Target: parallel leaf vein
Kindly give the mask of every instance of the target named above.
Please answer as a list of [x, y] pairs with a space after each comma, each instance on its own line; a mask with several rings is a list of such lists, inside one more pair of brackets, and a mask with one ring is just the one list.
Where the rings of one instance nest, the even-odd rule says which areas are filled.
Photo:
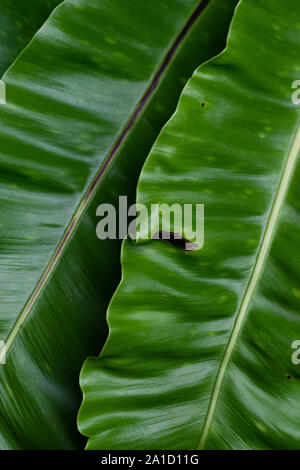
[[136, 123], [156, 89], [162, 77], [176, 53], [182, 42], [199, 17], [209, 4], [210, 0], [201, 0], [181, 31], [175, 39], [155, 75], [144, 95], [141, 99], [133, 113], [130, 116], [124, 128], [121, 133], [115, 141], [110, 152], [97, 172], [89, 188], [81, 201], [67, 227], [67, 228], [43, 274], [21, 312], [6, 341], [0, 350], [0, 364], [4, 359], [11, 347], [18, 334], [45, 286], [54, 269], [61, 257], [69, 241], [89, 203], [96, 191], [103, 175], [117, 154], [120, 147]]
[[237, 315], [233, 330], [222, 360], [215, 383], [205, 422], [199, 443], [198, 449], [203, 449], [214, 418], [217, 403], [228, 365], [230, 360], [249, 307], [252, 298], [263, 269], [264, 264], [269, 251], [282, 206], [283, 206], [290, 184], [300, 148], [300, 123], [296, 130], [295, 136], [289, 151], [274, 200], [268, 221], [251, 276]]

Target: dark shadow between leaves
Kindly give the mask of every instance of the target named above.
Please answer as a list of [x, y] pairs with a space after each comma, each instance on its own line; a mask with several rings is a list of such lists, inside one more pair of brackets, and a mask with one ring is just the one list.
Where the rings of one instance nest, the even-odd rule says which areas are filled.
[[157, 231], [152, 237], [152, 239], [158, 239], [168, 243], [174, 246], [175, 247], [185, 251], [193, 251], [198, 249], [198, 244], [189, 241], [177, 233], [171, 232], [161, 231]]

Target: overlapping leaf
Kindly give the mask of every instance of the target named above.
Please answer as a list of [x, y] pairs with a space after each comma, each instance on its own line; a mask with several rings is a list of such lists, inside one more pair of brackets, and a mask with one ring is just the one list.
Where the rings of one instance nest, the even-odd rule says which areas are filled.
[[158, 240], [136, 245], [129, 240], [124, 243], [122, 257], [123, 279], [109, 307], [110, 336], [99, 358], [87, 359], [80, 378], [84, 399], [79, 418], [80, 431], [89, 436], [88, 449], [299, 449], [300, 395], [300, 368], [292, 359], [294, 341], [300, 338], [300, 280], [299, 149], [300, 145], [299, 110], [291, 101], [292, 84], [300, 75], [300, 4], [294, 1], [266, 0], [262, 2], [242, 0], [236, 12], [226, 51], [197, 70], [184, 90], [176, 113], [162, 132], [145, 164], [138, 187], [137, 199], [139, 203], [205, 203], [205, 244], [202, 250], [185, 252]]
[[0, 9], [0, 77], [12, 63], [18, 55], [28, 43], [53, 10], [63, 0], [1, 0]]
[[96, 207], [101, 202], [116, 203], [119, 194], [128, 194], [132, 199], [138, 174], [145, 157], [163, 124], [173, 111], [179, 92], [196, 65], [218, 51], [223, 46], [230, 17], [236, 2], [183, 0], [141, 2], [137, 0], [67, 0], [58, 7], [4, 78], [7, 86], [7, 105], [0, 108], [0, 173], [1, 222], [0, 241], [0, 339], [6, 342], [6, 348], [1, 351], [1, 360], [6, 352], [6, 364], [0, 367], [0, 448], [72, 448], [82, 445], [76, 426], [76, 415], [80, 400], [78, 376], [81, 365], [87, 354], [94, 354], [106, 335], [105, 314], [107, 304], [119, 278], [119, 241], [99, 241], [96, 237]]

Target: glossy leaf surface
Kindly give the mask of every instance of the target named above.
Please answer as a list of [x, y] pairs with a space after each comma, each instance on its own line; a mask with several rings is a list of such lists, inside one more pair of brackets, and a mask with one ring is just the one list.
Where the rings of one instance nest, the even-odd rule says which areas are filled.
[[[0, 237], [1, 262], [0, 269], [0, 339], [6, 341], [6, 364], [0, 367], [0, 447], [5, 448], [48, 449], [72, 448], [84, 445], [76, 428], [76, 416], [80, 401], [78, 374], [84, 360], [89, 354], [95, 354], [106, 336], [105, 310], [120, 275], [119, 257], [120, 240], [100, 242], [96, 236], [96, 208], [101, 202], [116, 203], [119, 194], [127, 194], [132, 200], [141, 166], [161, 127], [173, 111], [178, 95], [195, 66], [223, 48], [229, 21], [236, 1], [225, 2], [216, 0], [209, 3], [192, 0], [152, 1], [141, 4], [140, 0], [67, 0], [57, 8], [4, 78], [7, 85], [7, 105], [0, 107], [1, 232]], [[216, 33], [211, 26], [218, 25]]]
[[138, 203], [205, 203], [205, 243], [202, 250], [185, 252], [159, 240], [134, 245], [130, 239], [124, 242], [122, 256], [123, 278], [108, 310], [110, 336], [99, 358], [87, 359], [80, 379], [85, 398], [78, 418], [81, 431], [89, 437], [88, 449], [299, 449], [300, 397], [300, 368], [292, 359], [294, 341], [300, 339], [300, 256], [299, 155], [300, 139], [299, 120], [300, 109], [292, 103], [292, 84], [300, 74], [300, 4], [294, 1], [266, 0], [262, 2], [242, 0], [236, 11], [226, 51], [196, 71], [184, 90], [177, 110], [159, 137], [144, 166], [138, 187], [137, 199]]
[[0, 9], [0, 76], [2, 75], [28, 43], [36, 32], [42, 25], [52, 11], [62, 0], [1, 0]]

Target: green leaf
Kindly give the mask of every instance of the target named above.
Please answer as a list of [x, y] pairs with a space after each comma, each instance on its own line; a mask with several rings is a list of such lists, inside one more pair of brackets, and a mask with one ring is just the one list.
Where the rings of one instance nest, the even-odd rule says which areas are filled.
[[203, 2], [196, 0], [154, 0], [141, 4], [140, 0], [67, 0], [57, 8], [4, 78], [7, 88], [7, 105], [0, 107], [1, 232], [0, 237], [1, 262], [0, 317], [0, 339], [7, 342], [0, 355], [1, 360], [6, 352], [6, 364], [0, 367], [0, 447], [5, 448], [47, 449], [82, 447], [82, 438], [76, 428], [76, 416], [81, 397], [78, 382], [79, 371], [86, 356], [95, 353], [106, 338], [105, 311], [120, 276], [120, 240], [99, 241], [96, 236], [96, 208], [101, 203], [117, 203], [119, 194], [126, 194], [133, 201], [138, 175], [145, 158], [162, 126], [171, 115], [183, 86], [197, 64], [221, 50], [236, 0]]
[[184, 90], [177, 110], [159, 137], [144, 166], [138, 187], [137, 203], [205, 203], [205, 243], [202, 250], [186, 252], [159, 240], [137, 245], [126, 239], [122, 254], [123, 278], [108, 310], [110, 335], [100, 357], [87, 359], [80, 378], [84, 399], [79, 416], [80, 431], [89, 437], [88, 449], [299, 449], [300, 395], [300, 366], [291, 359], [300, 336], [300, 267], [300, 202], [299, 183], [300, 178], [299, 149], [300, 145], [299, 108], [292, 103], [292, 83], [300, 77], [300, 3], [292, 1], [266, 0], [262, 2], [242, 0], [236, 11], [225, 52], [196, 71]]
[[2, 75], [28, 43], [47, 18], [52, 11], [62, 0], [1, 0], [0, 11], [0, 76]]

